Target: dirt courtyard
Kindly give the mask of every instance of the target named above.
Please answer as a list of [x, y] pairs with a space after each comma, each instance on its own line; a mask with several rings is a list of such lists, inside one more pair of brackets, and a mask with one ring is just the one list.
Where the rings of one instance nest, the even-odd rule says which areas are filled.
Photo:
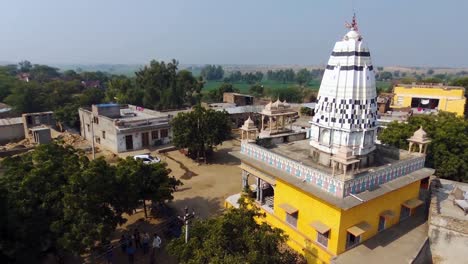
[[[223, 145], [217, 147], [209, 164], [198, 164], [181, 153], [176, 150], [161, 154], [154, 151], [145, 150], [130, 152], [120, 155], [122, 157], [151, 152], [151, 155], [160, 157], [163, 162], [167, 163], [172, 175], [184, 182], [173, 195], [175, 200], [169, 202], [169, 206], [175, 208], [179, 215], [182, 215], [186, 205], [190, 211], [194, 210], [197, 218], [205, 218], [222, 213], [224, 200], [229, 196], [233, 194], [241, 191], [241, 173], [239, 167], [240, 161], [236, 158], [228, 154], [233, 151], [239, 151], [241, 142], [234, 140], [223, 142]], [[114, 243], [118, 243], [118, 240], [123, 233], [130, 234], [136, 227], [141, 232], [147, 232], [151, 234], [155, 232], [160, 233], [162, 224], [160, 219], [155, 218], [151, 218], [144, 220], [144, 215], [143, 210], [138, 210], [138, 212], [130, 216], [125, 216], [128, 220], [126, 224], [118, 227], [112, 239]], [[176, 263], [176, 261], [163, 250], [156, 255], [156, 263]], [[117, 247], [114, 251], [113, 263], [128, 263], [126, 255]], [[135, 257], [135, 263], [150, 263], [149, 259], [149, 255], [143, 255], [141, 250], [137, 250]], [[104, 263], [104, 256], [96, 257], [95, 262]], [[163, 246], [167, 244], [167, 240], [163, 239]]]

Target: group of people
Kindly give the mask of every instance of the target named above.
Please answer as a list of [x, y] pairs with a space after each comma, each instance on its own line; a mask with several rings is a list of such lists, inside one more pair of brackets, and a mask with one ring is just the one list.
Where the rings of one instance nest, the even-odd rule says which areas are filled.
[[154, 263], [156, 251], [159, 251], [161, 247], [162, 241], [156, 232], [151, 238], [148, 232], [140, 233], [139, 229], [134, 229], [133, 234], [122, 234], [120, 241], [120, 246], [123, 253], [127, 254], [129, 263], [134, 263], [134, 257], [137, 251], [137, 250], [141, 249], [144, 255], [148, 254], [151, 248], [150, 263]]

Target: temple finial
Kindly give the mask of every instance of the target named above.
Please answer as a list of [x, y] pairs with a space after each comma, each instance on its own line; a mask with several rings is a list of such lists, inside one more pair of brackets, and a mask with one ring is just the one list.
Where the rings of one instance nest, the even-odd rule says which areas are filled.
[[353, 15], [352, 22], [350, 23], [347, 22], [345, 23], [345, 27], [351, 30], [358, 31], [358, 26], [355, 12]]

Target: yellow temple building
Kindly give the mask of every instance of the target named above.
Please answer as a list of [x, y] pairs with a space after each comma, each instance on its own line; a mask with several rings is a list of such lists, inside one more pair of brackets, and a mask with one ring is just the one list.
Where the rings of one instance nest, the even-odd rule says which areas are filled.
[[[304, 255], [309, 263], [330, 263], [337, 256], [400, 222], [412, 217], [424, 203], [420, 197], [427, 187], [429, 176], [433, 174], [433, 169], [424, 168], [426, 146], [431, 142], [422, 128], [409, 139], [410, 150], [399, 150], [375, 144], [377, 110], [375, 77], [369, 51], [362, 41], [362, 37], [357, 28], [354, 18], [350, 30], [341, 41], [337, 42], [327, 65], [319, 92], [315, 115], [311, 121], [311, 139], [306, 139], [293, 131], [282, 129], [273, 130], [272, 127], [287, 127], [281, 112], [288, 114], [288, 105], [277, 102], [278, 108], [284, 108], [277, 116], [268, 119], [270, 124], [262, 124], [262, 130], [275, 131], [257, 141], [251, 135], [258, 135], [253, 123], [248, 119], [242, 128], [241, 151], [230, 153], [241, 160], [242, 189], [251, 190], [250, 194], [257, 205], [266, 215], [264, 219], [269, 225], [282, 229], [289, 237], [288, 244], [291, 248]], [[224, 204], [228, 207], [237, 207], [241, 192], [227, 198]], [[266, 108], [270, 111], [275, 104], [270, 104]]]

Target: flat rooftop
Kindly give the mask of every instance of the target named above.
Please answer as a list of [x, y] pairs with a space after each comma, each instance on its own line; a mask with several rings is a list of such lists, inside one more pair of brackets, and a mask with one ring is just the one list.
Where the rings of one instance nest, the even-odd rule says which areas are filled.
[[436, 199], [436, 205], [433, 209], [435, 213], [443, 217], [448, 217], [460, 220], [467, 221], [466, 224], [468, 230], [468, 213], [466, 216], [460, 207], [453, 204], [454, 199], [455, 199], [452, 193], [453, 190], [457, 187], [463, 191], [468, 192], [468, 183], [457, 182], [443, 179], [440, 179], [441, 184], [441, 188], [437, 188], [433, 193]]
[[10, 118], [0, 119], [0, 126], [8, 126], [22, 124], [23, 122], [21, 117], [18, 117], [14, 118]]
[[[321, 165], [313, 161], [310, 155], [311, 147], [309, 143], [309, 139], [300, 140], [276, 145], [275, 145], [267, 150], [288, 158], [297, 162], [299, 162], [309, 167], [314, 168], [327, 173], [331, 174], [333, 170], [329, 167]], [[400, 151], [400, 155], [398, 159], [389, 156], [382, 153], [382, 155], [377, 155], [376, 162], [375, 166], [369, 167], [362, 169], [358, 170], [354, 175], [347, 175], [345, 178], [343, 174], [339, 175], [335, 175], [334, 177], [342, 180], [346, 180], [350, 179], [355, 178], [371, 170], [399, 160], [404, 160], [420, 155], [418, 154], [409, 154], [405, 151]]]
[[416, 83], [412, 84], [399, 84], [395, 85], [395, 87], [414, 88], [425, 88], [444, 89], [448, 89], [465, 90], [465, 88], [461, 86], [451, 86], [445, 85], [441, 83]]

